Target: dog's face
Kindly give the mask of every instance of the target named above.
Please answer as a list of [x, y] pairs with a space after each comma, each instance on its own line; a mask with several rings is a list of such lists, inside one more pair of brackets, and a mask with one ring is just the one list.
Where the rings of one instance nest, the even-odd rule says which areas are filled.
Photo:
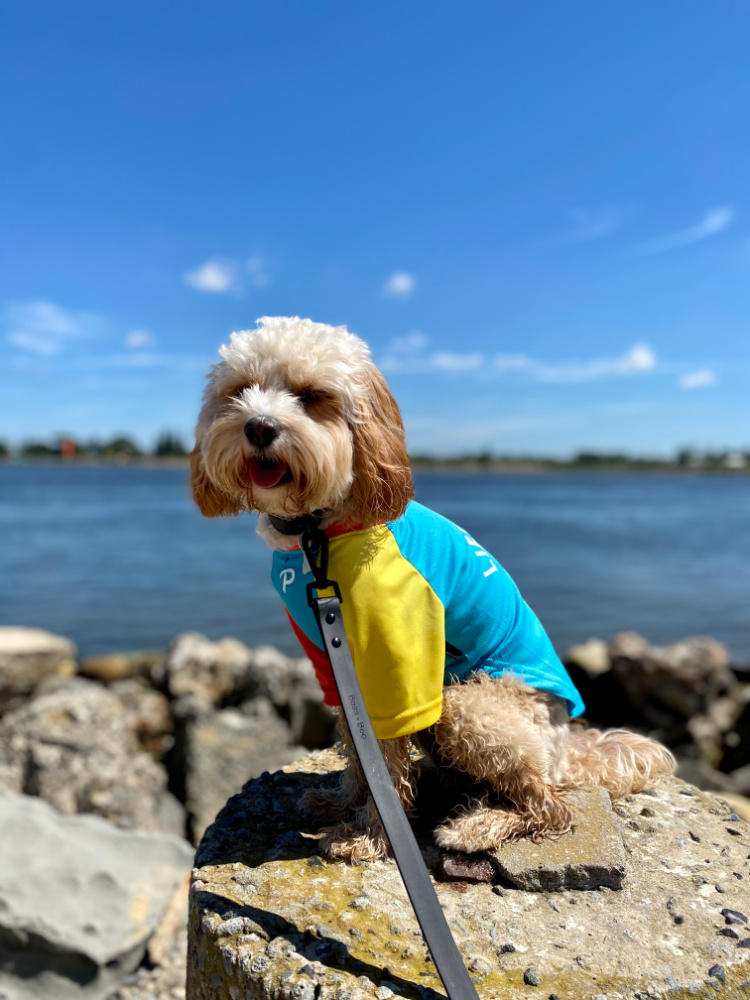
[[342, 327], [335, 328], [296, 318], [263, 318], [256, 329], [232, 334], [230, 344], [219, 349], [223, 360], [211, 370], [196, 431], [196, 445], [191, 457], [192, 488], [197, 505], [206, 516], [220, 516], [253, 509], [287, 518], [320, 509], [333, 514], [342, 511], [368, 525], [399, 517], [413, 493], [400, 412], [365, 343]]

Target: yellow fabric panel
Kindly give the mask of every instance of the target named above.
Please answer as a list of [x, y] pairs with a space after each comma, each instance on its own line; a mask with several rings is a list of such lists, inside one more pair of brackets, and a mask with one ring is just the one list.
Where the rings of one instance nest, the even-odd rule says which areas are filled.
[[343, 595], [342, 612], [353, 659], [367, 708], [377, 737], [382, 739], [408, 735], [435, 723], [441, 714], [445, 655], [444, 608], [429, 583], [401, 554], [393, 535], [385, 526], [341, 535], [330, 542], [329, 576], [339, 581]]

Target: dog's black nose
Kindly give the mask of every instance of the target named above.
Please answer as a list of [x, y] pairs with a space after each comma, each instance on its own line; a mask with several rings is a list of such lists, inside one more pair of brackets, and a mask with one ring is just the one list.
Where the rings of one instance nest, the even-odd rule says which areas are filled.
[[280, 423], [272, 417], [263, 415], [250, 418], [245, 425], [244, 430], [246, 436], [250, 444], [260, 449], [265, 449], [278, 437], [282, 429]]

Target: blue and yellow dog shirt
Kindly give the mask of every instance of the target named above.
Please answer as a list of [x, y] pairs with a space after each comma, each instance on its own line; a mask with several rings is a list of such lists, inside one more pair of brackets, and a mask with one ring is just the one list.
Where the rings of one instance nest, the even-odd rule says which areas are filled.
[[[328, 576], [340, 584], [344, 622], [356, 671], [376, 735], [382, 739], [409, 735], [434, 724], [441, 715], [443, 685], [466, 679], [479, 669], [496, 677], [511, 673], [529, 685], [565, 698], [570, 716], [581, 715], [585, 706], [541, 625], [497, 560], [456, 524], [413, 501], [399, 520], [366, 529], [350, 530], [330, 537]], [[314, 613], [307, 603], [306, 586], [313, 577], [301, 550], [274, 552], [272, 568], [273, 585], [284, 600], [295, 633], [313, 664], [327, 704], [340, 704]]]

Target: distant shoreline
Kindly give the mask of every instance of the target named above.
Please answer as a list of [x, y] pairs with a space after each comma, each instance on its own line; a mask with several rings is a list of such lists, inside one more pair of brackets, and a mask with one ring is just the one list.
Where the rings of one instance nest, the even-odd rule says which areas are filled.
[[[492, 459], [488, 461], [470, 458], [448, 459], [426, 459], [418, 458], [411, 461], [411, 468], [414, 473], [461, 474], [514, 474], [537, 475], [559, 472], [579, 473], [588, 472], [616, 474], [641, 473], [687, 475], [704, 474], [733, 476], [750, 474], [750, 464], [742, 468], [734, 468], [723, 465], [685, 465], [670, 461], [643, 460], [621, 461], [609, 461], [605, 459], [589, 461], [542, 459]], [[128, 456], [98, 457], [86, 456], [67, 458], [51, 455], [38, 456], [0, 456], [0, 466], [19, 467], [39, 467], [43, 466], [62, 467], [136, 467], [153, 469], [170, 468], [188, 469], [189, 456], [167, 456], [160, 458], [148, 455], [133, 457]]]

